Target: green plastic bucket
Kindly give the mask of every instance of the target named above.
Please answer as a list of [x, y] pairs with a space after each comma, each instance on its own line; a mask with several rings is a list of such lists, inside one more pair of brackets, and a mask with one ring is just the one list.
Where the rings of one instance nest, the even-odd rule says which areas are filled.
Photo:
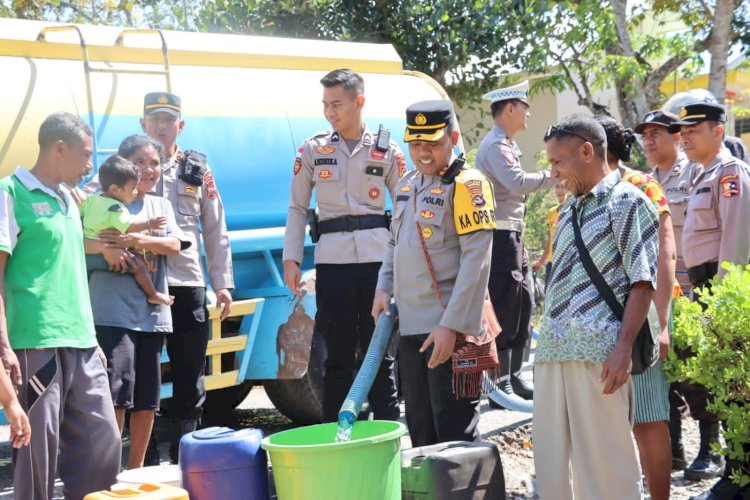
[[266, 437], [261, 446], [268, 451], [273, 469], [274, 482], [279, 500], [401, 500], [400, 438], [407, 430], [402, 423], [390, 421], [359, 421], [354, 424], [351, 442], [335, 443], [337, 424], [333, 423], [303, 427], [285, 431]]

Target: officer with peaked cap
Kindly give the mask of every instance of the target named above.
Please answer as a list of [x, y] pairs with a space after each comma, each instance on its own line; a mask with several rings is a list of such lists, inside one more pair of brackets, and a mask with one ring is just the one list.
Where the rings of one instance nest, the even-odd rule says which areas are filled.
[[[385, 206], [387, 197], [393, 199], [397, 183], [406, 169], [405, 158], [396, 143], [389, 140], [387, 131], [373, 133], [363, 121], [362, 112], [365, 103], [364, 82], [360, 75], [348, 69], [336, 69], [323, 77], [323, 111], [333, 129], [317, 133], [302, 144], [294, 163], [283, 253], [284, 276], [286, 284], [293, 293], [300, 295], [301, 264], [303, 257], [307, 212], [314, 187], [320, 221], [317, 225], [320, 238], [315, 247], [316, 295], [317, 310], [315, 328], [325, 339], [327, 350], [324, 376], [323, 421], [334, 422], [355, 377], [357, 344], [366, 350], [376, 325], [369, 313], [378, 274], [387, 246], [388, 234]], [[375, 418], [394, 420], [400, 416], [394, 370], [394, 356], [386, 353], [367, 398]]]
[[223, 307], [221, 315], [222, 320], [230, 313], [232, 301], [230, 290], [234, 288], [231, 252], [225, 220], [224, 207], [212, 173], [203, 154], [190, 150], [184, 151], [177, 145], [177, 138], [186, 124], [181, 115], [181, 100], [179, 96], [166, 92], [151, 92], [144, 97], [144, 115], [141, 121], [142, 131], [163, 144], [168, 159], [164, 162], [162, 174], [155, 188], [155, 194], [167, 198], [173, 206], [177, 223], [192, 243], [188, 249], [176, 255], [167, 257], [169, 292], [175, 298], [172, 310], [174, 331], [167, 336], [167, 349], [170, 359], [173, 382], [173, 395], [169, 410], [174, 426], [170, 452], [171, 461], [177, 463], [179, 436], [195, 430], [202, 413], [202, 406], [205, 399], [204, 373], [206, 350], [210, 331], [206, 303], [206, 279], [201, 261], [201, 239], [205, 250], [208, 275], [219, 307]]
[[[525, 276], [528, 272], [528, 263], [524, 252], [522, 236], [524, 228], [525, 196], [533, 192], [553, 187], [556, 182], [547, 170], [528, 174], [522, 167], [520, 161], [521, 153], [514, 139], [517, 133], [526, 129], [530, 114], [527, 96], [529, 85], [526, 81], [516, 85], [491, 91], [483, 99], [490, 101], [494, 127], [481, 142], [476, 155], [476, 167], [483, 172], [492, 183], [496, 199], [496, 229], [493, 240], [493, 258], [489, 286], [490, 296], [503, 331], [497, 339], [501, 368], [498, 389], [508, 394], [514, 393], [529, 400], [533, 397], [533, 390], [520, 377], [525, 346], [528, 340], [532, 303], [532, 296]], [[500, 406], [497, 392], [492, 392], [489, 397], [493, 406]]]
[[[455, 395], [452, 387], [466, 387], [463, 382], [469, 383], [460, 370], [455, 370], [451, 360], [458, 332], [471, 336], [482, 335], [481, 318], [491, 259], [494, 201], [490, 183], [479, 170], [464, 167], [453, 153], [459, 135], [450, 101], [434, 100], [413, 104], [406, 111], [407, 127], [404, 135], [415, 169], [408, 172], [398, 184], [389, 244], [380, 272], [372, 312], [374, 318], [383, 310], [388, 311], [391, 296], [395, 297], [400, 323], [399, 360], [406, 419], [413, 446], [418, 447], [448, 441], [473, 441], [479, 439], [479, 399], [459, 392]], [[481, 384], [481, 369], [471, 379]], [[481, 364], [473, 358], [474, 366], [481, 368]]]
[[[690, 281], [697, 288], [709, 286], [709, 280], [716, 275], [722, 276], [726, 271], [719, 265], [724, 262], [746, 266], [750, 257], [750, 227], [747, 223], [747, 217], [750, 212], [750, 166], [730, 155], [723, 143], [727, 118], [726, 110], [723, 105], [700, 103], [685, 106], [680, 113], [679, 120], [669, 127], [670, 133], [680, 132], [682, 146], [688, 158], [701, 164], [705, 170], [697, 178], [690, 194], [682, 237], [683, 253]], [[696, 393], [684, 393], [694, 417], [697, 410], [702, 413], [699, 425], [701, 439], [698, 457], [684, 472], [687, 479], [706, 479], [724, 473], [723, 477], [708, 490], [694, 499], [699, 500], [720, 500], [736, 498], [740, 490], [728, 479], [732, 471], [744, 464], [730, 462], [724, 469], [720, 459], [710, 447], [719, 440], [719, 424], [715, 417], [705, 410], [706, 401], [711, 395], [703, 390], [703, 398], [698, 398]]]

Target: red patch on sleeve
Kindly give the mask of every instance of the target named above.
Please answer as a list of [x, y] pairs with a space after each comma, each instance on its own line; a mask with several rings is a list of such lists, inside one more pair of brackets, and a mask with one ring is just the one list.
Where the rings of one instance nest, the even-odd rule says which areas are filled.
[[517, 162], [513, 149], [509, 146], [501, 143], [499, 147], [500, 151], [502, 155], [511, 166], [515, 166]]
[[404, 153], [399, 153], [395, 155], [395, 159], [398, 167], [398, 172], [399, 178], [402, 178], [405, 174], [407, 170], [405, 158], [403, 154]]
[[204, 176], [204, 189], [209, 199], [215, 199], [218, 197], [218, 193], [212, 173], [213, 172], [207, 171]]
[[296, 175], [297, 175], [301, 169], [302, 165], [302, 161], [300, 157], [295, 158], [294, 169], [293, 171], [295, 176]]
[[722, 195], [723, 197], [728, 198], [734, 197], [740, 195], [740, 186], [739, 179], [737, 174], [728, 174], [721, 177], [720, 180]]

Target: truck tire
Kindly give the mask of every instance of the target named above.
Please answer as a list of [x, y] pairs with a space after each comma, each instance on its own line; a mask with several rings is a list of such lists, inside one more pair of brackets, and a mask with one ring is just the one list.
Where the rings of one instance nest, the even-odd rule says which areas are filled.
[[237, 385], [206, 392], [206, 399], [203, 406], [206, 413], [212, 415], [224, 415], [228, 414], [239, 405], [243, 402], [253, 387], [252, 381], [245, 381]]
[[267, 395], [278, 411], [297, 424], [304, 425], [320, 423], [323, 417], [323, 384], [324, 364], [326, 357], [326, 347], [321, 335], [314, 331], [308, 368], [304, 376], [298, 379], [287, 379], [265, 380], [264, 385]]

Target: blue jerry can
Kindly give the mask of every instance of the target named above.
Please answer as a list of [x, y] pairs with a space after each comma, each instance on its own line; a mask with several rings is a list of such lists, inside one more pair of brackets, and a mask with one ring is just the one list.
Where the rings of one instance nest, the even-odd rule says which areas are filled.
[[179, 462], [183, 487], [189, 494], [191, 500], [268, 500], [268, 491], [267, 454], [261, 447], [261, 442], [264, 436], [261, 430], [251, 429], [234, 430], [226, 427], [210, 427], [184, 435], [180, 441]]

